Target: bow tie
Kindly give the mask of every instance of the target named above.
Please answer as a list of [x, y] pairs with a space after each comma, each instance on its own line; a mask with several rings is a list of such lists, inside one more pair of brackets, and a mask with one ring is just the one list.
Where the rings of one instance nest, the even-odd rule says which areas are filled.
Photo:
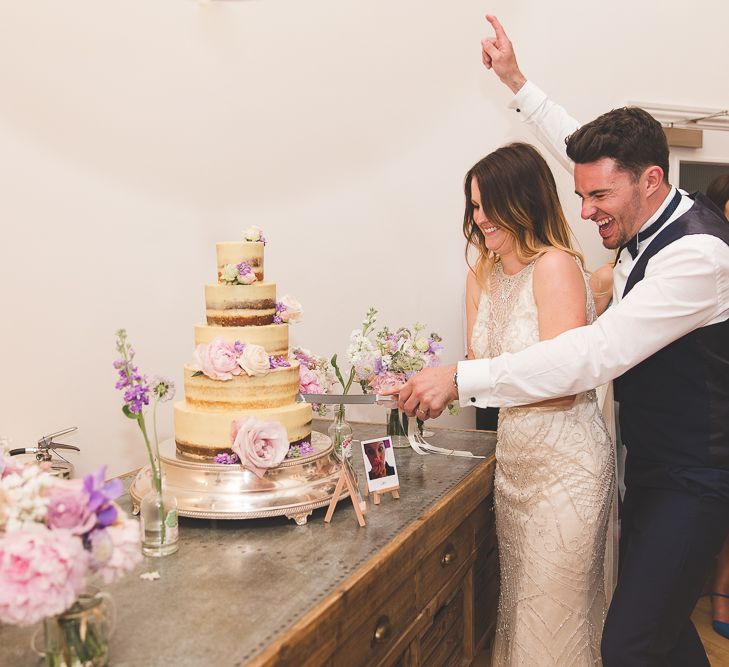
[[677, 190], [671, 201], [661, 214], [658, 219], [647, 228], [639, 232], [628, 241], [620, 247], [618, 255], [623, 249], [627, 249], [634, 260], [638, 256], [638, 243], [647, 239], [654, 235], [665, 223], [675, 211], [681, 199], [681, 193]]

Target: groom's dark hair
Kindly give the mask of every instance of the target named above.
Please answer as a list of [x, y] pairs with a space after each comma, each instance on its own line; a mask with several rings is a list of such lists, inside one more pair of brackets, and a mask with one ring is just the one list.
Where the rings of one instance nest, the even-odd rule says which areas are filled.
[[591, 163], [604, 158], [612, 158], [620, 169], [628, 172], [635, 182], [647, 167], [656, 165], [662, 168], [664, 180], [668, 184], [668, 162], [669, 150], [666, 138], [660, 123], [644, 110], [637, 107], [624, 107], [610, 111], [581, 127], [566, 139], [567, 154], [571, 160], [577, 164]]

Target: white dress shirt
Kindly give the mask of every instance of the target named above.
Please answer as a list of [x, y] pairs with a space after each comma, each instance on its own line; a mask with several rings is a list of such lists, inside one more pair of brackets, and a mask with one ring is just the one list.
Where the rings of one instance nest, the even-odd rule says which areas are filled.
[[[555, 338], [541, 342], [516, 354], [505, 353], [496, 358], [463, 361], [458, 364], [459, 401], [462, 406], [505, 407], [528, 404], [550, 398], [575, 394], [594, 388], [617, 377], [664, 347], [693, 330], [729, 319], [729, 246], [712, 235], [691, 235], [680, 238], [659, 251], [648, 261], [643, 279], [636, 284], [624, 299], [622, 294], [632, 267], [645, 249], [658, 234], [692, 206], [692, 200], [683, 193], [681, 202], [660, 231], [638, 244], [638, 255], [634, 261], [626, 250], [622, 254], [614, 272], [614, 304], [592, 324], [567, 331]], [[566, 155], [564, 139], [579, 126], [562, 108], [552, 101], [529, 80], [516, 95], [510, 106], [520, 111], [523, 120], [534, 127], [537, 135], [561, 163], [571, 170], [572, 166]], [[640, 229], [645, 228], [658, 218], [676, 192], [672, 187], [670, 193], [656, 212]]]

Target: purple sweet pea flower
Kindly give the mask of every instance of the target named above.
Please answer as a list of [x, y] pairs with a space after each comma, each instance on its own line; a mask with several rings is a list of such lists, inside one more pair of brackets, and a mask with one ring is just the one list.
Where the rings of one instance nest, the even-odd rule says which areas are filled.
[[123, 486], [120, 480], [116, 479], [105, 482], [104, 479], [106, 470], [106, 466], [102, 466], [95, 474], [91, 474], [84, 477], [84, 491], [88, 494], [89, 500], [89, 511], [96, 514], [97, 518], [97, 526], [104, 527], [111, 525], [116, 520], [118, 512], [116, 507], [111, 501], [120, 496], [124, 491]]

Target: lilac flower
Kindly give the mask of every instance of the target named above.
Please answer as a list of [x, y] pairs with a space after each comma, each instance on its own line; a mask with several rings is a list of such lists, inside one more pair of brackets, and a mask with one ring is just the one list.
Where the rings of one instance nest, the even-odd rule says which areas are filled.
[[219, 464], [223, 464], [230, 465], [235, 464], [239, 462], [239, 457], [235, 453], [231, 454], [224, 452], [216, 454], [214, 458], [214, 462]]
[[269, 364], [271, 369], [282, 367], [289, 367], [292, 365], [287, 361], [285, 356], [275, 356], [271, 355], [269, 358]]
[[245, 346], [241, 341], [237, 340], [234, 343], [233, 347], [234, 351], [237, 355], [241, 354], [245, 348]]

